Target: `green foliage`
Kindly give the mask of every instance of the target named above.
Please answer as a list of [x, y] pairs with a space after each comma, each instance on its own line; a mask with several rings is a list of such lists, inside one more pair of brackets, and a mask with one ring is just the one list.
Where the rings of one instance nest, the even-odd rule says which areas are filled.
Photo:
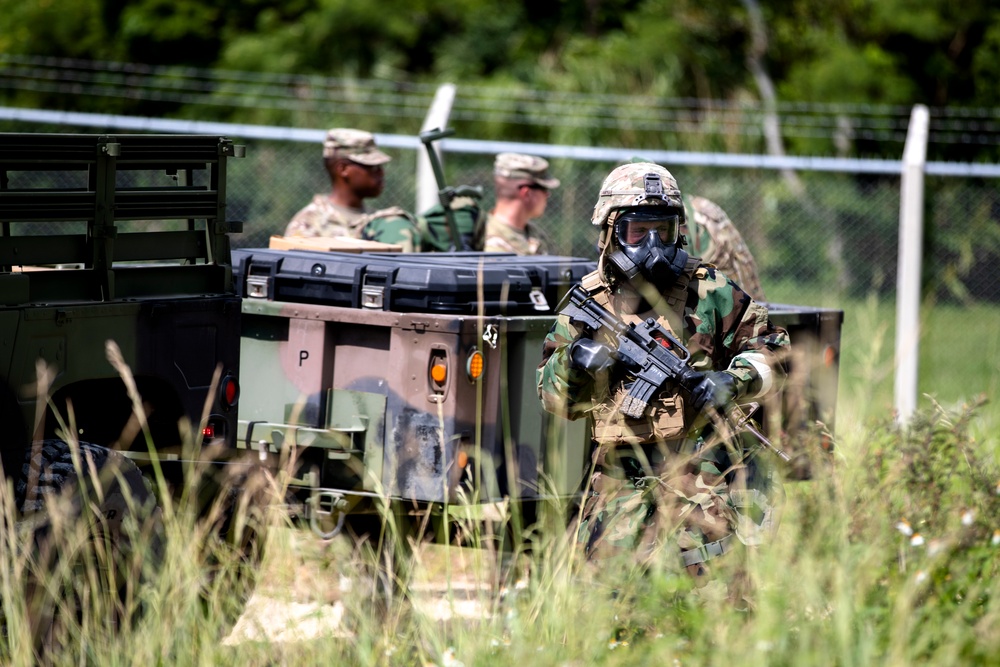
[[[510, 88], [701, 101], [656, 132], [630, 124], [628, 110], [609, 97], [607, 117], [618, 119], [613, 128], [580, 128], [579, 139], [592, 142], [699, 150], [761, 151], [760, 135], [741, 135], [727, 130], [726, 109], [712, 108], [719, 99], [737, 109], [744, 102], [766, 99], [746, 64], [755, 32], [748, 6], [759, 4], [765, 38], [760, 63], [773, 80], [780, 103], [803, 102], [953, 106], [996, 106], [1000, 15], [988, 0], [963, 3], [909, 0], [815, 2], [766, 0], [738, 3], [727, 0], [606, 0], [584, 3], [503, 2], [495, 0], [351, 2], [347, 0], [239, 1], [91, 0], [67, 3], [0, 1], [6, 27], [0, 39], [1, 53], [124, 61], [156, 66], [197, 66], [301, 76], [378, 78], [401, 83], [453, 81], [465, 86], [487, 86], [501, 95]], [[864, 127], [852, 128], [847, 148], [832, 145], [827, 131], [812, 139], [807, 131], [788, 135], [793, 150], [863, 154], [878, 151], [889, 128], [872, 120], [882, 137], [872, 144]], [[477, 135], [553, 141], [522, 125], [488, 126], [476, 126]], [[42, 86], [32, 94], [19, 93], [20, 102], [55, 108], [67, 107], [66, 96]], [[289, 110], [271, 113], [267, 122], [299, 124], [315, 121]], [[960, 159], [991, 154], [989, 148], [972, 146], [943, 151]], [[233, 110], [234, 122], [260, 122], [259, 109]], [[705, 133], [684, 131], [688, 121], [715, 128], [713, 141], [704, 142]], [[178, 111], [150, 104], [145, 113]], [[107, 101], [109, 106], [130, 109], [123, 101]]]
[[211, 37], [213, 27], [218, 20], [220, 12], [217, 7], [195, 2], [168, 2], [164, 0], [144, 0], [143, 2], [133, 3], [124, 8], [121, 19], [122, 36], [129, 42], [138, 42], [145, 41], [163, 43], [170, 43], [186, 38], [190, 39], [205, 40]]
[[[972, 58], [971, 70], [975, 81], [979, 82], [1000, 81], [1000, 12], [994, 11], [984, 32], [982, 45], [976, 51]], [[977, 85], [977, 95], [979, 104], [986, 106], [1000, 104], [1000, 93], [995, 86]]]
[[101, 59], [127, 57], [126, 53], [118, 47], [115, 26], [107, 20], [102, 0], [82, 0], [78, 2], [62, 3], [52, 0], [26, 3], [13, 0], [1, 0], [0, 12], [4, 17], [5, 28], [0, 35], [0, 53], [25, 54], [39, 53], [54, 56]]
[[[158, 508], [127, 492], [117, 510], [126, 516], [119, 533], [106, 532], [116, 513], [100, 506], [112, 475], [98, 483], [98, 471], [86, 471], [87, 462], [80, 455], [75, 463], [77, 479], [88, 479], [97, 488], [75, 509], [71, 493], [51, 494], [42, 511], [25, 516], [17, 512], [9, 484], [0, 488], [0, 652], [0, 662], [6, 665], [80, 665], [201, 664], [204, 655], [218, 650], [218, 640], [227, 633], [244, 608], [254, 584], [271, 520], [268, 514], [278, 489], [262, 478], [210, 480], [220, 472], [198, 464], [190, 466], [187, 488], [177, 490], [177, 498], [160, 495]], [[221, 482], [224, 490], [205, 506], [198, 494], [199, 484]], [[47, 540], [39, 542], [34, 531], [37, 525], [45, 526]], [[49, 547], [58, 557], [44, 557]]]
[[[996, 489], [998, 470], [996, 462], [983, 454], [969, 433], [974, 406], [953, 414], [939, 407], [920, 415], [905, 431], [884, 424], [860, 455], [870, 462], [866, 485], [871, 491], [861, 501], [868, 506], [862, 518], [866, 525], [858, 530], [889, 532], [893, 523], [899, 533], [897, 556], [883, 563], [888, 577], [903, 589], [899, 605], [905, 600], [914, 607], [908, 639], [915, 658], [933, 659], [943, 653], [958, 659], [978, 661], [995, 648], [996, 637], [988, 637], [981, 643], [934, 622], [943, 614], [954, 615], [974, 627], [996, 614], [996, 588], [992, 585], [998, 573], [996, 518], [1000, 509], [1000, 497]], [[883, 527], [872, 525], [873, 521], [883, 522]]]
[[930, 291], [944, 298], [965, 303], [983, 299], [991, 300], [996, 298], [996, 281], [985, 268], [997, 265], [1000, 260], [1000, 226], [996, 222], [991, 204], [974, 196], [974, 186], [970, 185], [929, 180], [925, 191], [928, 204], [928, 234], [925, 242], [928, 254], [932, 255], [939, 268], [936, 274], [928, 276]]
[[912, 80], [900, 72], [899, 63], [900, 57], [886, 51], [877, 44], [866, 44], [861, 48], [844, 40], [843, 36], [827, 35], [825, 39], [816, 40], [815, 59], [792, 64], [781, 88], [782, 97], [787, 99], [820, 100], [835, 102], [904, 104], [915, 98]]

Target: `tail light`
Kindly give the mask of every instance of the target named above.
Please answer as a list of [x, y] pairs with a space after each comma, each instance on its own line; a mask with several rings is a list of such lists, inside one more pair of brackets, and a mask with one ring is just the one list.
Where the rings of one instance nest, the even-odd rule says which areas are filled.
[[225, 376], [220, 384], [219, 393], [219, 402], [224, 409], [229, 409], [235, 406], [238, 402], [240, 393], [240, 389], [238, 381], [234, 375], [230, 374]]
[[221, 415], [211, 415], [202, 429], [202, 441], [203, 445], [208, 445], [217, 443], [226, 440], [228, 433], [226, 418]]

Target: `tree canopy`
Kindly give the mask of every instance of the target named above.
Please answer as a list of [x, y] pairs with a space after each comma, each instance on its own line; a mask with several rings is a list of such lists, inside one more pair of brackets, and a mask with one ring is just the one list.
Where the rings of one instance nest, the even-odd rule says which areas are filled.
[[[770, 102], [790, 113], [801, 105], [843, 105], [845, 115], [866, 118], [865, 104], [906, 109], [919, 102], [940, 109], [961, 109], [948, 125], [958, 133], [978, 127], [995, 133], [985, 146], [954, 140], [940, 149], [944, 157], [968, 158], [996, 153], [1000, 91], [1000, 8], [989, 0], [715, 0], [558, 0], [543, 3], [517, 0], [77, 0], [73, 2], [0, 0], [6, 26], [0, 37], [0, 75], [23, 56], [81, 59], [178, 70], [193, 68], [287, 76], [386, 81], [401, 87], [450, 81], [463, 86], [609, 97], [604, 115], [621, 118], [620, 106], [635, 105], [633, 98], [686, 100], [692, 122], [730, 123], [723, 111]], [[132, 113], [183, 113], [191, 96], [139, 101], [127, 95], [90, 100], [39, 80], [22, 71], [13, 79], [9, 71], [0, 81], [2, 103]], [[848, 154], [876, 153], [899, 122], [872, 117], [840, 134], [829, 119], [818, 121], [807, 116], [788, 120], [798, 127], [787, 135], [793, 149]], [[558, 136], [541, 136], [531, 126], [504, 121], [476, 132], [518, 139], [608, 140], [626, 144], [635, 119], [601, 131], [584, 122]], [[218, 99], [212, 114], [232, 120], [301, 124], [312, 120], [289, 104], [262, 117], [262, 105], [226, 109], [225, 99]], [[743, 148], [762, 139], [739, 139]]]

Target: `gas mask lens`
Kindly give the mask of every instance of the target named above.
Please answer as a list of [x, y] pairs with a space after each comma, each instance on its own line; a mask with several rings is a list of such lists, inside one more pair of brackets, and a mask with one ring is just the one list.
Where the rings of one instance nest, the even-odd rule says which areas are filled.
[[642, 244], [651, 231], [655, 230], [661, 242], [665, 245], [670, 245], [675, 242], [680, 221], [680, 215], [676, 213], [676, 209], [663, 207], [664, 211], [648, 210], [661, 208], [658, 206], [649, 206], [639, 210], [631, 210], [623, 212], [616, 221], [617, 235], [618, 240], [623, 246], [634, 247]]

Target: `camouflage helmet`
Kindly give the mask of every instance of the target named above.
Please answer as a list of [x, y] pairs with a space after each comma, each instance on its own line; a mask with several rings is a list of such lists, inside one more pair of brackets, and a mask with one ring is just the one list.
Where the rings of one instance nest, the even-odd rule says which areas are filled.
[[613, 170], [603, 182], [598, 200], [594, 207], [591, 223], [596, 226], [605, 225], [613, 211], [623, 208], [651, 204], [664, 204], [678, 208], [683, 220], [684, 208], [677, 182], [667, 169], [657, 164], [646, 162], [639, 162], [622, 165]]

